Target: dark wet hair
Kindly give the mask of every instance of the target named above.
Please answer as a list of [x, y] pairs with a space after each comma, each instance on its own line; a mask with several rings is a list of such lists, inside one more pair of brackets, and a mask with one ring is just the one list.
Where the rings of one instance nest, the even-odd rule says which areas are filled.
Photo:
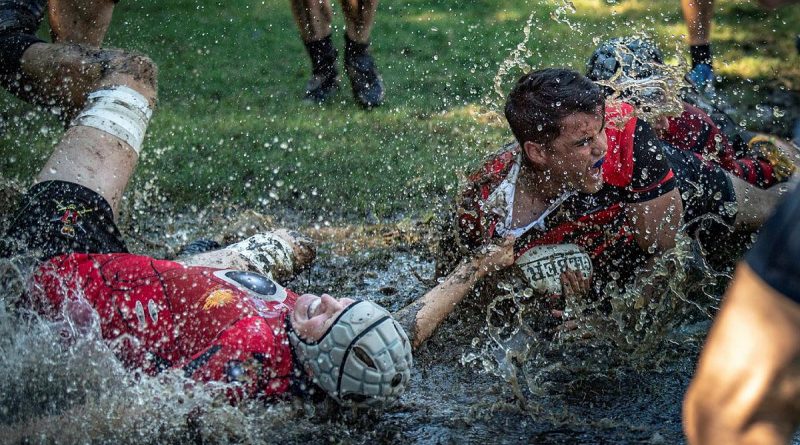
[[548, 68], [530, 72], [519, 79], [509, 95], [505, 108], [505, 116], [516, 139], [521, 145], [528, 141], [544, 144], [551, 142], [559, 136], [560, 132], [559, 126], [562, 119], [576, 113], [594, 114], [601, 110], [604, 103], [604, 97], [599, 86], [578, 72], [559, 68]]

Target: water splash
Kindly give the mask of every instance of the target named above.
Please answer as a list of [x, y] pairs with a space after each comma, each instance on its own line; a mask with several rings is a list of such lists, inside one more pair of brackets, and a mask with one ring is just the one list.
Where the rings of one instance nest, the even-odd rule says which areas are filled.
[[607, 379], [613, 383], [612, 375], [630, 370], [643, 371], [658, 369], [659, 363], [669, 360], [668, 345], [691, 343], [696, 347], [699, 343], [698, 336], [704, 333], [717, 306], [725, 284], [730, 278], [729, 273], [716, 271], [703, 261], [696, 243], [682, 232], [678, 238], [677, 247], [659, 257], [651, 273], [637, 275], [635, 281], [623, 287], [614, 282], [606, 284], [602, 300], [591, 302], [568, 297], [565, 302], [565, 314], [571, 314], [577, 326], [574, 330], [565, 330], [549, 316], [546, 304], [512, 273], [497, 285], [500, 294], [486, 307], [483, 337], [472, 340], [474, 350], [462, 356], [462, 364], [475, 366], [483, 372], [502, 378], [523, 408], [534, 417], [546, 412], [560, 421], [575, 421], [566, 402], [562, 400], [567, 395], [561, 383], [568, 378], [572, 387], [597, 384], [596, 379]]
[[[648, 59], [644, 59], [642, 54], [637, 54], [625, 45], [619, 44], [612, 46], [613, 55], [618, 67], [628, 66], [627, 70], [620, 68], [607, 80], [598, 80], [596, 83], [609, 89], [611, 93], [608, 97], [609, 102], [624, 101], [634, 105], [637, 115], [646, 121], [653, 122], [659, 117], [664, 116], [679, 115], [683, 109], [682, 90], [690, 86], [684, 77], [688, 67], [680, 56], [677, 66], [664, 63], [658, 63]], [[644, 33], [631, 35], [630, 41], [652, 42], [650, 36]], [[639, 71], [644, 69], [649, 75], [641, 79], [628, 71]]]
[[19, 307], [18, 302], [27, 281], [24, 272], [9, 260], [1, 259], [0, 265], [0, 374], [0, 439], [0, 443], [81, 443], [88, 439], [96, 443], [179, 443], [195, 441], [218, 443], [264, 443], [263, 431], [284, 429], [287, 413], [294, 408], [288, 403], [278, 403], [267, 406], [261, 401], [248, 401], [232, 406], [225, 396], [226, 384], [200, 384], [184, 376], [180, 370], [167, 371], [154, 377], [126, 369], [113, 353], [112, 346], [102, 339], [97, 319], [88, 328], [80, 328], [65, 313], [57, 323]]
[[[531, 67], [526, 60], [534, 55], [528, 47], [528, 43], [531, 36], [531, 29], [534, 18], [534, 13], [531, 13], [528, 18], [523, 29], [523, 39], [500, 65], [493, 79], [494, 89], [498, 103], [504, 102], [506, 94], [503, 90], [503, 84], [508, 75], [516, 68], [523, 72], [531, 71]], [[495, 103], [491, 99], [489, 103]]]

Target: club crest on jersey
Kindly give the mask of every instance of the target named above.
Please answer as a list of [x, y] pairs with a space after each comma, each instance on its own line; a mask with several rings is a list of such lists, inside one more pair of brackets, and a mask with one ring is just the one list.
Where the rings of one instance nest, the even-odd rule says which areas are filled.
[[76, 228], [81, 228], [81, 224], [80, 219], [82, 215], [93, 211], [82, 206], [79, 207], [75, 204], [64, 205], [59, 202], [56, 202], [57, 208], [59, 215], [52, 219], [51, 222], [60, 222], [62, 225], [60, 229], [60, 233], [65, 236], [72, 238], [76, 237]]
[[234, 299], [234, 295], [232, 290], [227, 289], [216, 289], [207, 296], [203, 305], [203, 309], [207, 311], [216, 308], [223, 307]]
[[583, 277], [587, 278], [591, 276], [593, 268], [591, 260], [588, 254], [575, 244], [563, 244], [559, 245], [542, 245], [531, 248], [518, 258], [515, 263], [519, 266], [532, 288], [540, 292], [545, 292], [556, 294], [562, 294], [561, 274], [568, 270], [575, 270], [580, 272]]

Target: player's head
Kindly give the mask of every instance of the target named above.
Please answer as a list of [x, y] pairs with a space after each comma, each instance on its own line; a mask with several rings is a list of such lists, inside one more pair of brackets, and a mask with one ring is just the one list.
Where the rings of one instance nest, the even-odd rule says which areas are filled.
[[319, 296], [307, 294], [299, 298], [290, 318], [289, 338], [298, 359], [315, 383], [338, 402], [362, 405], [375, 405], [392, 400], [404, 392], [409, 383], [412, 364], [411, 346], [405, 332], [386, 309], [370, 301], [347, 299], [335, 299], [326, 294]]
[[603, 187], [601, 164], [607, 149], [604, 98], [600, 89], [596, 84], [577, 72], [564, 69], [551, 68], [529, 72], [520, 79], [509, 94], [505, 109], [506, 118], [526, 157], [527, 163], [535, 170], [543, 173], [556, 187], [587, 193], [595, 193]]
[[604, 98], [600, 89], [597, 85], [576, 71], [558, 68], [548, 68], [530, 72], [519, 79], [508, 96], [505, 107], [505, 116], [514, 135], [521, 146], [529, 140], [541, 144], [547, 144], [558, 138], [561, 133], [561, 124], [566, 117], [580, 113], [587, 114], [602, 115], [604, 110]]

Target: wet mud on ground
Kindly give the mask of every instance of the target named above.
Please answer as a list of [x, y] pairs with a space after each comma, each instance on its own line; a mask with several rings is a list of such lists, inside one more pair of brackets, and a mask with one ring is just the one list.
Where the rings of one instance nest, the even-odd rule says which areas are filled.
[[[473, 339], [480, 337], [485, 315], [477, 302], [468, 300], [415, 356], [415, 370], [411, 386], [398, 403], [381, 413], [342, 411], [323, 404], [315, 407], [316, 412], [262, 417], [253, 415], [254, 408], [242, 408], [240, 413], [258, 433], [245, 438], [230, 432], [223, 434], [203, 424], [216, 425], [231, 413], [210, 409], [201, 420], [178, 426], [177, 442], [214, 443], [220, 442], [273, 443], [410, 443], [433, 444], [490, 443], [590, 444], [607, 443], [681, 443], [680, 401], [691, 375], [699, 341], [698, 337], [672, 348], [659, 370], [645, 371], [621, 368], [607, 374], [557, 375], [550, 389], [537, 396], [537, 405], [523, 409], [505, 381], [462, 362], [464, 355], [475, 350]], [[411, 221], [371, 226], [305, 227], [303, 231], [319, 242], [319, 254], [314, 266], [286, 284], [294, 290], [372, 299], [396, 311], [429, 290], [434, 269], [430, 225]], [[130, 250], [170, 258], [183, 242], [209, 235], [192, 223], [198, 216], [187, 216], [166, 225], [150, 221], [146, 224], [122, 217], [122, 232], [136, 234], [128, 239]], [[221, 217], [205, 216], [211, 227], [229, 227], [228, 233], [217, 233], [216, 240], [232, 240], [269, 227], [283, 225], [252, 212], [238, 212], [243, 216], [223, 224]], [[140, 425], [123, 427], [111, 436], [96, 425], [89, 426], [96, 436], [88, 438], [95, 442], [111, 442], [111, 437], [160, 438], [165, 436]], [[74, 427], [69, 409], [60, 413], [51, 406], [42, 406], [42, 420], [57, 428], [61, 422], [65, 431]], [[0, 436], [10, 428], [29, 432], [10, 437], [38, 442], [33, 427], [3, 419]], [[43, 443], [55, 443], [62, 439], [42, 433]], [[109, 421], [89, 417], [87, 422]]]
[[[465, 355], [473, 353], [484, 334], [485, 312], [474, 296], [465, 301], [415, 356], [415, 370], [410, 388], [395, 405], [382, 412], [355, 412], [318, 405], [298, 411], [287, 402], [272, 408], [257, 406], [204, 408], [204, 415], [185, 415], [180, 401], [157, 395], [149, 400], [98, 378], [101, 390], [120, 390], [112, 407], [156, 400], [158, 413], [140, 422], [110, 421], [107, 415], [92, 414], [92, 409], [102, 410], [103, 398], [72, 389], [66, 380], [70, 372], [55, 376], [56, 383], [46, 387], [51, 394], [19, 415], [6, 410], [20, 401], [3, 398], [0, 413], [0, 443], [69, 443], [79, 439], [97, 443], [325, 443], [363, 444], [382, 443], [436, 444], [489, 443], [584, 444], [684, 444], [680, 418], [682, 398], [690, 380], [699, 350], [710, 323], [709, 318], [675, 329], [657, 354], [635, 361], [622, 359], [612, 352], [602, 363], [584, 363], [580, 371], [553, 370], [545, 384], [525, 393], [526, 403], [523, 407], [509, 383], [480, 369], [475, 362], [464, 364]], [[368, 226], [344, 223], [309, 225], [300, 215], [283, 213], [270, 219], [248, 209], [224, 207], [174, 213], [175, 209], [145, 205], [148, 200], [132, 189], [119, 223], [132, 251], [173, 259], [181, 246], [197, 238], [212, 238], [224, 245], [271, 227], [298, 228], [319, 242], [318, 257], [313, 267], [286, 284], [293, 290], [372, 299], [395, 311], [422, 295], [435, 284], [432, 223], [409, 219]], [[790, 137], [792, 123], [800, 117], [800, 99], [776, 85], [761, 105], [747, 108], [746, 115], [757, 127]], [[13, 366], [7, 361], [24, 359], [7, 354], [0, 362], [8, 386], [47, 376], [34, 373], [21, 375], [33, 369], [69, 369], [76, 375], [97, 373], [98, 360], [84, 363], [50, 354], [27, 366]], [[0, 211], [7, 216], [13, 208], [22, 185], [4, 182], [0, 188]], [[10, 325], [3, 347], [6, 353], [27, 334]], [[589, 340], [563, 351], [566, 355], [598, 347]], [[75, 408], [87, 413], [76, 423]], [[13, 397], [33, 396], [22, 390]]]

